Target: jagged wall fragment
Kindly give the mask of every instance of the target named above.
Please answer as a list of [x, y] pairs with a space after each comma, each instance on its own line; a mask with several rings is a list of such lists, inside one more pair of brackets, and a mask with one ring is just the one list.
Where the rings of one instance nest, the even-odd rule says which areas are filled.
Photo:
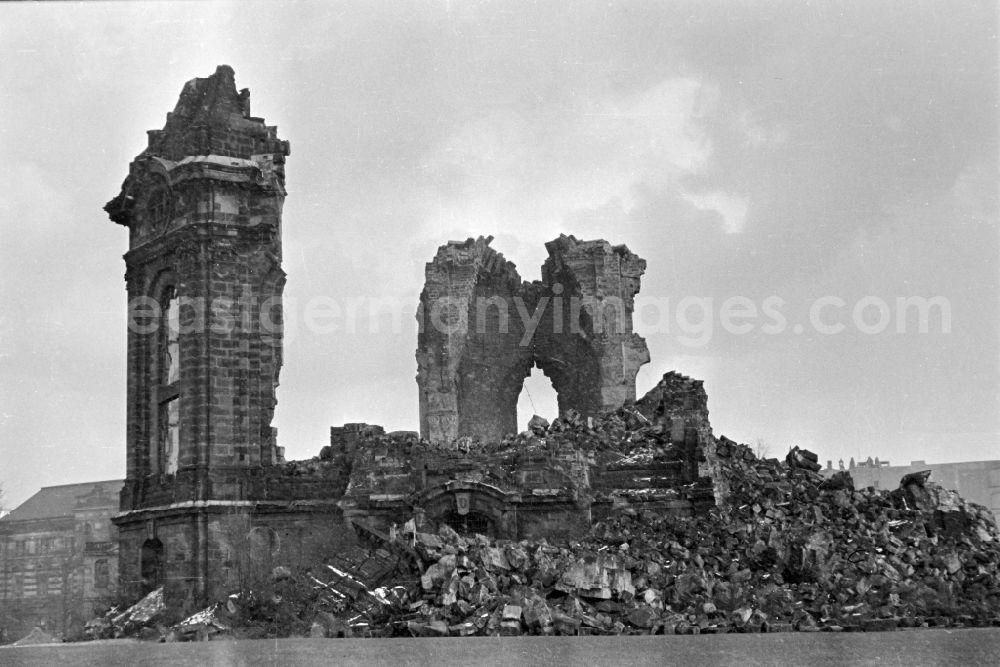
[[563, 236], [545, 245], [550, 256], [542, 267], [543, 280], [523, 284], [513, 265], [489, 246], [492, 236], [443, 245], [426, 269], [426, 281], [418, 314], [420, 330], [417, 353], [422, 437], [432, 441], [450, 441], [462, 436], [498, 441], [506, 434], [517, 431], [516, 405], [524, 380], [536, 364], [551, 381], [558, 395], [560, 413], [572, 408], [586, 416], [594, 416], [635, 399], [635, 375], [650, 358], [644, 340], [632, 331], [632, 312], [645, 262], [623, 246], [611, 246], [607, 241], [580, 241], [571, 236]]

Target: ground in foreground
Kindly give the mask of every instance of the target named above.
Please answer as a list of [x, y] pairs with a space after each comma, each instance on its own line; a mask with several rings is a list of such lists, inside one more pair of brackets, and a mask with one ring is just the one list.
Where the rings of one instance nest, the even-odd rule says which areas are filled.
[[0, 647], [0, 665], [59, 665], [102, 666], [113, 664], [182, 667], [206, 665], [370, 664], [379, 665], [589, 665], [612, 664], [645, 665], [682, 664], [694, 667], [705, 665], [759, 665], [790, 664], [826, 666], [850, 664], [906, 665], [1000, 665], [1000, 629], [919, 630], [885, 633], [798, 633], [697, 636], [453, 638], [431, 639], [365, 639], [343, 640], [295, 639], [158, 644], [124, 640], [26, 647]]

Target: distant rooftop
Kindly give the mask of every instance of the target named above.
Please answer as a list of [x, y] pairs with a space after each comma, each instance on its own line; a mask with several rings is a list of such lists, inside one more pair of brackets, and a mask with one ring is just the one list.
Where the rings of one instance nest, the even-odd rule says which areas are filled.
[[124, 483], [123, 479], [44, 487], [19, 506], [0, 519], [0, 523], [71, 516], [81, 498], [96, 493], [109, 495], [117, 501], [117, 496]]

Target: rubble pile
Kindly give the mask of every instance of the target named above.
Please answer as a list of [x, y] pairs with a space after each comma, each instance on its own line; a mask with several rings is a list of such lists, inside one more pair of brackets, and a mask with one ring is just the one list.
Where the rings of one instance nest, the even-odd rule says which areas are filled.
[[847, 474], [826, 481], [816, 473], [812, 453], [794, 448], [785, 461], [757, 459], [748, 447], [722, 438], [715, 442], [715, 455], [730, 492], [726, 502], [706, 513], [688, 517], [625, 509], [596, 524], [585, 540], [563, 542], [494, 540], [482, 535], [462, 536], [444, 524], [435, 533], [415, 532], [399, 538], [420, 564], [419, 582], [390, 566], [387, 551], [327, 565], [328, 577], [308, 574], [310, 604], [300, 605], [299, 631], [315, 637], [636, 634], [705, 634], [737, 632], [893, 630], [900, 627], [1000, 624], [1000, 535], [989, 511], [962, 499], [919, 475], [908, 476], [897, 491], [856, 490]]
[[409, 612], [392, 620], [393, 633], [417, 636], [555, 634], [646, 634], [666, 627], [683, 632], [689, 624], [681, 614], [673, 614], [660, 592], [648, 586], [647, 572], [639, 570], [640, 563], [625, 551], [610, 548], [599, 541], [556, 545], [544, 541], [492, 541], [480, 534], [466, 539], [444, 525], [437, 534], [417, 533], [415, 542], [422, 559], [431, 563], [421, 578], [421, 596], [409, 604]]
[[463, 539], [445, 526], [437, 535], [417, 535], [417, 550], [429, 564], [422, 579], [424, 593], [414, 616], [405, 619], [410, 634], [457, 634], [707, 632], [797, 630], [881, 630], [920, 625], [980, 625], [1000, 622], [1000, 536], [991, 513], [928, 481], [928, 474], [906, 476], [897, 491], [855, 490], [847, 473], [826, 481], [816, 473], [820, 468], [813, 453], [793, 447], [784, 461], [758, 459], [748, 447], [720, 437], [711, 453], [728, 494], [723, 503], [705, 514], [689, 517], [624, 510], [595, 525], [589, 539], [557, 546], [543, 541], [493, 543], [483, 536]]
[[125, 608], [113, 607], [101, 616], [92, 619], [85, 624], [85, 633], [88, 639], [104, 639], [128, 636], [140, 636], [151, 631], [157, 625], [162, 626], [168, 615], [168, 609], [164, 602], [164, 592], [162, 586], [155, 589], [134, 604]]
[[595, 525], [592, 535], [580, 543], [492, 542], [483, 536], [465, 538], [444, 527], [437, 535], [417, 534], [417, 550], [429, 565], [422, 576], [422, 598], [410, 604], [411, 613], [394, 620], [394, 631], [418, 635], [719, 633], [795, 630], [868, 631], [927, 625], [987, 625], [1000, 623], [1000, 538], [990, 513], [923, 479], [908, 479], [899, 491], [853, 490], [849, 477], [826, 483], [812, 469], [810, 453], [800, 450], [789, 457], [793, 465], [758, 460], [747, 447], [723, 440], [717, 449], [730, 476], [731, 502], [705, 515], [690, 518], [626, 512]]
[[[484, 442], [466, 435], [451, 442], [427, 442], [413, 433], [373, 434], [344, 462], [351, 475], [345, 496], [364, 505], [370, 497], [403, 498], [451, 480], [470, 481], [489, 485], [505, 492], [538, 493], [534, 489], [559, 489], [578, 498], [609, 502], [618, 497], [629, 497], [643, 491], [700, 501], [707, 498], [711, 504], [712, 484], [705, 471], [698, 471], [698, 462], [703, 456], [697, 438], [671, 432], [669, 423], [645, 416], [641, 404], [632, 404], [598, 417], [584, 417], [572, 409], [550, 423], [536, 415], [524, 432], [508, 435], [498, 442]], [[650, 473], [659, 477], [651, 483]]]
[[[463, 438], [449, 444], [430, 444], [409, 433], [374, 433], [354, 450], [348, 498], [368, 493], [409, 499], [435, 476], [443, 480], [475, 479], [532, 494], [558, 483], [594, 500], [589, 532], [518, 540], [458, 533], [446, 522], [431, 522], [421, 515], [401, 516], [388, 533], [355, 521], [355, 532], [370, 545], [346, 548], [311, 570], [296, 572], [278, 566], [265, 589], [239, 592], [170, 628], [161, 627], [160, 638], [175, 640], [206, 638], [219, 632], [241, 636], [413, 636], [639, 634], [696, 634], [791, 631], [875, 631], [918, 626], [1000, 625], [1000, 537], [992, 513], [929, 481], [929, 472], [906, 475], [897, 490], [857, 489], [846, 471], [824, 480], [815, 454], [794, 446], [783, 460], [758, 458], [749, 447], [711, 434], [702, 384], [671, 372], [643, 399], [595, 420], [569, 411], [552, 423], [534, 418], [525, 432], [490, 445]], [[122, 612], [110, 623], [113, 634], [132, 632], [156, 605], [155, 595], [136, 611]]]
[[404, 602], [418, 583], [416, 555], [404, 546], [397, 544], [388, 549], [352, 546], [330, 556], [320, 567], [297, 572], [280, 565], [273, 568], [268, 579], [253, 589], [241, 590], [176, 623], [171, 621], [172, 612], [164, 603], [163, 587], [157, 588], [136, 603], [124, 609], [114, 608], [86, 624], [87, 639], [133, 637], [149, 641], [179, 642], [208, 640], [216, 636], [228, 636], [241, 639], [296, 636], [331, 637], [371, 636], [373, 626], [377, 635], [394, 614], [402, 613]]

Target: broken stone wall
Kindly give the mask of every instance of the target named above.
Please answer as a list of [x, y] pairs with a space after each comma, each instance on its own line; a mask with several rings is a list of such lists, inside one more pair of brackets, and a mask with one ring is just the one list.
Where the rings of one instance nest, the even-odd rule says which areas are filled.
[[714, 442], [707, 404], [708, 400], [703, 382], [672, 371], [665, 374], [657, 385], [636, 403], [635, 407], [651, 423], [656, 425], [667, 442], [680, 449], [680, 458], [685, 464], [684, 476], [690, 480], [700, 477], [713, 477], [709, 455]]
[[463, 433], [483, 438], [516, 430], [516, 403], [523, 379], [530, 370], [530, 349], [522, 344], [524, 335], [514, 298], [521, 293], [521, 281], [513, 265], [489, 246], [490, 239], [480, 238], [462, 243], [452, 242], [440, 248], [433, 262], [427, 264], [425, 286], [421, 295], [420, 326], [417, 355], [421, 434], [429, 440], [451, 441]]
[[422, 438], [446, 443], [466, 435], [485, 441], [498, 441], [506, 434], [517, 432], [516, 411], [519, 394], [533, 366], [538, 366], [551, 381], [558, 396], [560, 413], [573, 408], [585, 416], [596, 415], [635, 399], [635, 377], [639, 367], [650, 360], [644, 340], [631, 330], [634, 299], [646, 263], [623, 246], [612, 246], [605, 241], [579, 241], [571, 236], [563, 236], [545, 245], [550, 256], [542, 268], [543, 280], [524, 284], [512, 264], [489, 246], [493, 237], [450, 243], [440, 248], [433, 262], [427, 264], [425, 286], [421, 296], [417, 358]]
[[524, 535], [553, 535], [583, 534], [590, 523], [587, 460], [577, 452], [525, 450], [509, 443], [480, 446], [435, 444], [417, 440], [415, 435], [373, 436], [359, 446], [352, 461], [350, 484], [340, 505], [346, 516], [386, 534], [394, 523], [400, 526], [412, 517], [420, 524], [434, 527], [446, 523], [460, 528], [464, 516], [476, 517], [471, 530], [512, 539]]
[[542, 268], [542, 282], [532, 284], [538, 294], [537, 304], [545, 309], [534, 340], [534, 361], [550, 379], [558, 395], [560, 415], [571, 408], [585, 416], [594, 416], [617, 408], [636, 397], [635, 377], [640, 367], [650, 360], [644, 339], [633, 332], [634, 298], [640, 287], [640, 278], [646, 267], [645, 261], [629, 251], [625, 245], [613, 246], [605, 240], [583, 241], [564, 235], [546, 244], [549, 256]]
[[549, 536], [571, 537], [585, 534], [593, 521], [609, 516], [614, 510], [651, 511], [666, 515], [690, 515], [714, 506], [713, 484], [705, 453], [712, 451], [711, 427], [708, 421], [707, 399], [702, 382], [670, 372], [642, 400], [594, 418], [584, 418], [572, 409], [549, 425], [536, 424], [530, 431], [495, 442], [480, 442], [468, 435], [451, 442], [429, 442], [411, 434], [373, 435], [360, 441], [351, 462], [351, 481], [340, 505], [348, 518], [387, 533], [392, 523], [401, 525], [411, 518], [433, 531], [443, 522], [464, 533], [454, 514], [482, 514], [478, 532], [515, 539]]

